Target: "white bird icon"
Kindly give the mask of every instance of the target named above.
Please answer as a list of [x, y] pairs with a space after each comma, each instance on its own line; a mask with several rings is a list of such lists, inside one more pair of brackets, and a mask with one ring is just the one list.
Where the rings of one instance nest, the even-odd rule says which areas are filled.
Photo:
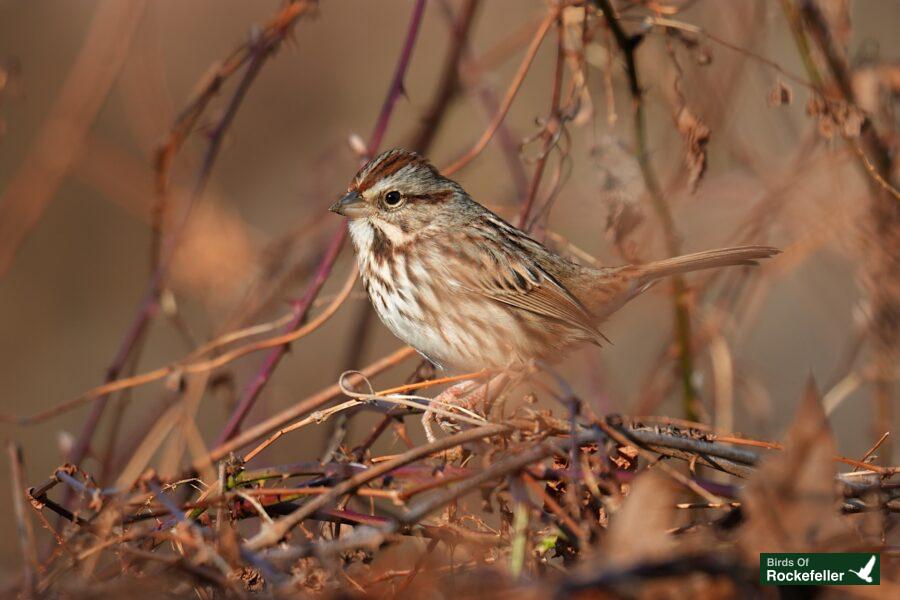
[[871, 576], [872, 568], [873, 570], [876, 560], [876, 555], [872, 555], [868, 562], [863, 568], [858, 571], [851, 569], [849, 571], [857, 575], [861, 579], [871, 584], [873, 580]]

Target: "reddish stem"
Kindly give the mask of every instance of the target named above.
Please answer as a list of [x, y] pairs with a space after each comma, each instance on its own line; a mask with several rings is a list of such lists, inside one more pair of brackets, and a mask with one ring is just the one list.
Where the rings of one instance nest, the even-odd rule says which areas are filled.
[[[408, 68], [424, 11], [425, 0], [418, 0], [413, 10], [405, 42], [398, 60], [391, 83], [370, 140], [368, 148], [370, 157], [376, 152], [382, 141], [397, 101], [403, 93], [403, 79]], [[226, 442], [237, 434], [243, 421], [247, 416], [287, 350], [287, 344], [274, 349], [268, 354], [242, 395], [241, 399], [216, 441], [215, 446], [219, 446]], [[347, 225], [343, 225], [334, 234], [309, 286], [302, 299], [298, 302], [294, 317], [285, 328], [286, 332], [294, 330], [301, 325], [319, 292], [330, 274], [347, 236]]]

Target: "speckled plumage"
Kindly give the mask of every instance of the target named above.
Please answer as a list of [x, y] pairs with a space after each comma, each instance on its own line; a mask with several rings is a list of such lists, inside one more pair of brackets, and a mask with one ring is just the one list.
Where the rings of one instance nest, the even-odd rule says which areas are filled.
[[555, 360], [576, 343], [603, 340], [597, 325], [661, 276], [724, 265], [748, 264], [776, 253], [776, 249], [757, 246], [716, 250], [640, 265], [597, 268], [582, 266], [559, 256], [470, 198], [460, 185], [444, 177], [422, 157], [399, 148], [380, 154], [357, 173], [344, 198], [331, 209], [350, 217], [349, 228], [364, 284], [379, 318], [397, 336], [440, 367], [461, 371], [500, 368], [532, 359]]

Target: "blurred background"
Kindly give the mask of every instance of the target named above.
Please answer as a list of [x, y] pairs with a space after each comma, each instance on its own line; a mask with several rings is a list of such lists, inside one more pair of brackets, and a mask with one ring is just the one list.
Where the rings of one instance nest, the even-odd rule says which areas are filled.
[[[647, 155], [656, 172], [684, 252], [743, 243], [772, 244], [786, 251], [757, 269], [690, 279], [698, 417], [723, 429], [778, 440], [811, 376], [824, 392], [841, 454], [858, 458], [898, 419], [885, 409], [897, 401], [890, 384], [874, 382], [876, 365], [888, 362], [871, 341], [871, 243], [879, 243], [871, 216], [873, 189], [850, 140], [858, 136], [851, 118], [832, 122], [811, 101], [810, 79], [779, 1], [619, 3], [624, 28], [647, 33], [636, 51], [647, 120]], [[25, 416], [54, 406], [102, 383], [141, 301], [153, 265], [156, 148], [218, 62], [258, 32], [283, 5], [276, 1], [84, 2], [0, 1], [0, 406], [5, 415]], [[216, 335], [290, 313], [290, 302], [300, 297], [340, 219], [326, 211], [361, 164], [356, 139], [368, 140], [389, 86], [413, 9], [413, 1], [329, 0], [298, 20], [291, 36], [263, 66], [226, 133], [208, 185], [191, 214], [183, 242], [137, 360], [127, 362], [122, 376], [171, 364]], [[574, 246], [605, 264], [663, 257], [667, 248], [637, 160], [631, 99], [621, 57], [608, 30], [596, 27], [584, 51], [586, 80], [577, 106], [549, 162], [536, 202], [547, 209], [536, 230], [558, 249]], [[684, 416], [676, 364], [670, 286], [662, 284], [621, 311], [603, 328], [613, 345], [580, 350], [559, 367], [573, 388], [600, 413]], [[476, 5], [459, 86], [426, 154], [443, 167], [468, 150], [487, 127], [547, 9], [544, 0], [489, 0]], [[501, 129], [482, 154], [454, 176], [477, 200], [513, 219], [530, 183], [542, 142], [524, 143], [546, 123], [557, 54], [553, 32], [541, 46]], [[343, 370], [362, 367], [400, 346], [375, 319], [364, 320], [367, 303], [360, 287], [330, 322], [292, 346], [246, 420], [252, 424], [336, 381]], [[888, 104], [900, 87], [900, 2], [820, 2], [851, 62], [859, 103], [885, 132], [897, 126]], [[462, 2], [429, 1], [404, 86], [381, 148], [409, 144], [433, 101]], [[112, 397], [82, 466], [110, 481], [163, 410], [179, 398], [170, 381], [158, 381]], [[91, 409], [86, 405], [30, 427], [2, 424], [2, 437], [22, 443], [29, 486], [44, 480], [69, 454]], [[201, 166], [208, 139], [234, 91], [236, 76], [227, 81], [173, 161], [163, 239], [175, 227]], [[265, 354], [255, 352], [212, 374], [195, 416], [206, 444], [213, 442]], [[320, 454], [330, 427], [323, 425], [282, 440], [266, 452], [271, 463], [313, 459]], [[333, 299], [352, 263], [346, 246], [319, 300]], [[377, 380], [379, 387], [404, 381], [416, 366], [409, 360]], [[577, 41], [585, 11], [575, 7], [564, 13], [567, 36]], [[371, 418], [353, 420], [348, 443], [357, 444]], [[0, 526], [11, 527], [9, 491], [0, 498]], [[0, 563], [8, 564], [15, 547], [9, 535], [0, 546]], [[648, 25], [647, 16], [671, 20], [672, 27]], [[410, 420], [413, 439], [422, 440], [421, 428]], [[881, 247], [887, 257], [897, 257], [898, 247]], [[897, 290], [889, 276], [878, 285]]]

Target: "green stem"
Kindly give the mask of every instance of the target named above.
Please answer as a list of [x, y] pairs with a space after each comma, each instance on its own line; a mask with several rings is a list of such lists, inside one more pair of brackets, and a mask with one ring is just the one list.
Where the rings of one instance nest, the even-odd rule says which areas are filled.
[[[638, 40], [626, 34], [617, 19], [608, 0], [595, 0], [596, 5], [601, 9], [619, 47], [625, 58], [630, 92], [632, 97], [635, 135], [636, 155], [653, 209], [661, 224], [664, 233], [666, 253], [670, 256], [678, 256], [681, 252], [681, 245], [674, 221], [649, 158], [643, 101], [634, 51]], [[694, 421], [699, 419], [697, 408], [698, 395], [693, 383], [694, 364], [692, 346], [692, 331], [688, 290], [683, 277], [677, 275], [672, 277], [672, 305], [675, 328], [675, 336], [678, 352], [678, 367], [682, 388], [682, 404], [685, 418]]]

